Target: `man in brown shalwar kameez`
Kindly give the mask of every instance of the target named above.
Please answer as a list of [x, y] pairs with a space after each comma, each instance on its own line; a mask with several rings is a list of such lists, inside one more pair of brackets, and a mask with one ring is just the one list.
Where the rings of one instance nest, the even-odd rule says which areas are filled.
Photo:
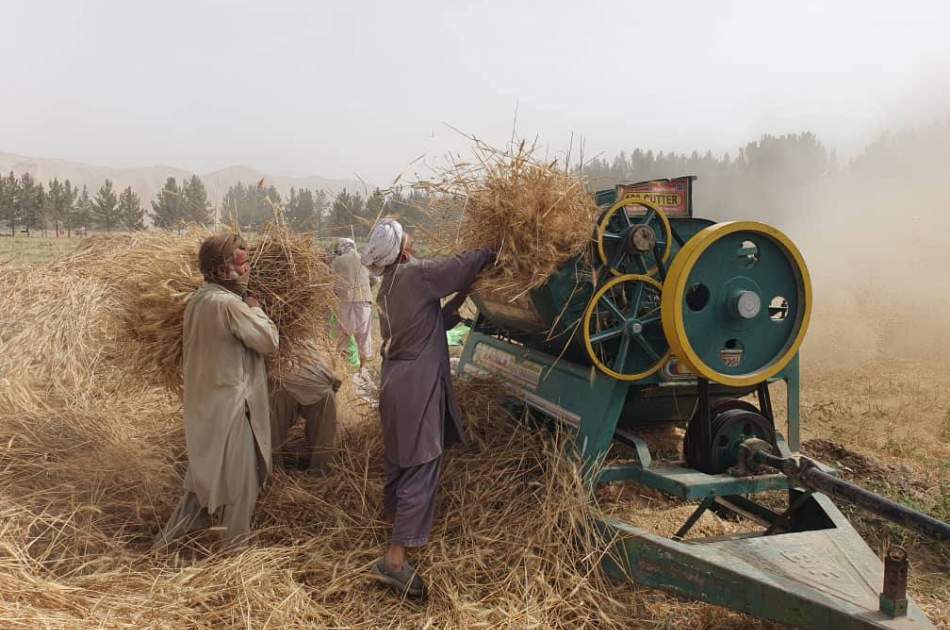
[[[336, 395], [341, 383], [320, 355], [315, 346], [311, 344], [298, 362], [282, 380], [281, 386], [273, 393], [271, 404], [271, 430], [274, 458], [286, 467], [295, 466], [300, 469], [320, 471], [324, 470], [332, 457], [337, 430], [337, 418]], [[304, 452], [291, 452], [286, 445], [289, 431], [299, 418], [304, 419]]]
[[[398, 222], [385, 218], [374, 227], [361, 261], [372, 271], [382, 276], [377, 301], [379, 307], [383, 349], [379, 408], [385, 448], [386, 479], [383, 511], [393, 522], [391, 544], [374, 568], [375, 576], [410, 597], [423, 597], [425, 586], [406, 558], [406, 549], [426, 544], [430, 535], [444, 447], [461, 438], [461, 418], [452, 384], [445, 331], [458, 323], [458, 310], [477, 274], [491, 263], [494, 254], [488, 249], [469, 252], [445, 259], [421, 260], [414, 258], [409, 237]], [[440, 300], [454, 293], [455, 297], [443, 307]]]
[[271, 443], [267, 379], [263, 356], [277, 351], [279, 331], [254, 298], [245, 295], [250, 268], [245, 243], [241, 237], [233, 234], [220, 234], [204, 240], [199, 250], [199, 267], [206, 281], [187, 302], [183, 324], [183, 355], [184, 419], [188, 464], [184, 485], [185, 494], [153, 546], [159, 547], [179, 536], [211, 525], [212, 517], [219, 518], [227, 542], [238, 542], [249, 532], [251, 519], [260, 488], [270, 471]]

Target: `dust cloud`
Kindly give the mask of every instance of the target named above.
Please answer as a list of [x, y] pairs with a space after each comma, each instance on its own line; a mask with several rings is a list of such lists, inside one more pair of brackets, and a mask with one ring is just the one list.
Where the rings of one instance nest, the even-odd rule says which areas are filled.
[[853, 160], [820, 178], [802, 199], [798, 211], [784, 215], [781, 225], [800, 247], [810, 271], [814, 293], [811, 326], [802, 352], [805, 362], [837, 362], [843, 366], [871, 360], [906, 360], [947, 359], [950, 355], [950, 188], [947, 180], [950, 173], [950, 120], [918, 129], [883, 136]]

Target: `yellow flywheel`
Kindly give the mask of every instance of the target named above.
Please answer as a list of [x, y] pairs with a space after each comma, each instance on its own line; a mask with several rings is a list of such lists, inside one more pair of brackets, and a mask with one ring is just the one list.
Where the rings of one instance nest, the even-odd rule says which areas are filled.
[[[653, 277], [658, 271], [661, 264], [666, 265], [672, 252], [672, 232], [669, 220], [659, 207], [649, 202], [628, 197], [618, 201], [602, 215], [597, 227], [596, 242], [598, 256], [602, 264], [615, 276], [634, 273]], [[633, 205], [643, 208], [642, 216], [639, 212], [631, 216], [630, 209]]]
[[705, 228], [685, 243], [670, 266], [661, 300], [662, 326], [673, 353], [698, 376], [727, 386], [744, 387], [757, 384], [779, 373], [796, 355], [807, 331], [812, 304], [811, 282], [805, 262], [795, 244], [778, 229], [752, 220], [718, 224]]
[[653, 278], [643, 275], [628, 274], [613, 278], [597, 289], [586, 307], [582, 323], [583, 340], [592, 363], [602, 372], [620, 381], [637, 381], [654, 374], [665, 364], [669, 357], [669, 345], [663, 333], [660, 310], [662, 285]]

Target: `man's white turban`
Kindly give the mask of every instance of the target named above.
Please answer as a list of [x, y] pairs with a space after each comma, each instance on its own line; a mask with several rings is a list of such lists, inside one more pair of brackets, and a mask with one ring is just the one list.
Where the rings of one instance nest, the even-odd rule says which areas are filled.
[[396, 220], [387, 218], [381, 220], [375, 225], [370, 233], [368, 242], [361, 257], [361, 261], [374, 275], [381, 275], [385, 268], [396, 262], [401, 252], [404, 233], [403, 227]]
[[336, 253], [340, 255], [344, 254], [351, 250], [356, 250], [356, 245], [355, 241], [349, 238], [340, 238], [337, 243], [336, 248]]

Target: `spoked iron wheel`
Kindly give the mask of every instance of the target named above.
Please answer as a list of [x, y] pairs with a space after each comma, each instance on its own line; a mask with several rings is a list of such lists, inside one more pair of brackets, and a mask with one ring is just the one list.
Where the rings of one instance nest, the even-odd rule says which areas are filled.
[[669, 357], [669, 346], [663, 333], [660, 315], [661, 285], [654, 279], [641, 275], [623, 275], [607, 282], [596, 291], [587, 306], [583, 320], [583, 338], [590, 359], [599, 370], [616, 379], [624, 381], [636, 381], [647, 377], [659, 370]]
[[603, 214], [598, 224], [596, 237], [597, 253], [602, 264], [615, 276], [626, 274], [656, 275], [665, 276], [665, 266], [671, 255], [672, 230], [668, 219], [662, 210], [648, 202], [627, 198], [619, 201]]

